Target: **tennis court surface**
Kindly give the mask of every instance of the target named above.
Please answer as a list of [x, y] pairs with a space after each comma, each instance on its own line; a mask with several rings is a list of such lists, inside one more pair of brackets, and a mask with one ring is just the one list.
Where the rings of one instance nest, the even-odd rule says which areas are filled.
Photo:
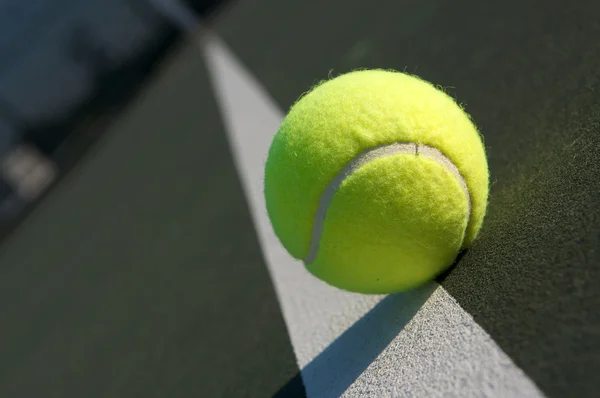
[[[309, 0], [298, 2], [267, 0], [232, 1], [205, 18], [175, 1], [164, 1], [159, 9], [174, 31], [160, 36], [172, 43], [165, 55], [119, 112], [68, 166], [55, 185], [4, 239], [0, 253], [0, 396], [7, 397], [419, 397], [597, 397], [600, 384], [600, 168], [600, 2], [507, 1], [499, 2]], [[462, 254], [450, 271], [418, 290], [387, 296], [368, 296], [342, 292], [315, 279], [279, 245], [266, 216], [262, 191], [264, 161], [272, 138], [289, 106], [316, 82], [358, 68], [382, 68], [408, 71], [446, 88], [469, 111], [483, 134], [491, 172], [491, 197], [483, 229], [474, 246]]]

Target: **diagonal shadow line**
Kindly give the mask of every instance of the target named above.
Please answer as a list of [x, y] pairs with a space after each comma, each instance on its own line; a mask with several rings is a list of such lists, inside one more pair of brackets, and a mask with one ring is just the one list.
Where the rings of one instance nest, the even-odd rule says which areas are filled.
[[427, 300], [438, 286], [436, 283], [429, 283], [423, 287], [410, 291], [387, 296], [335, 340], [277, 392], [273, 396], [278, 398], [307, 396], [311, 397], [338, 397], [343, 394], [400, 332], [408, 323]]

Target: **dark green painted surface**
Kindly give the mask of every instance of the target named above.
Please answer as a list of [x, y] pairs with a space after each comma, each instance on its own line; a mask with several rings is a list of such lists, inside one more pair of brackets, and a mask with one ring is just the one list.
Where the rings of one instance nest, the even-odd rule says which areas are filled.
[[[288, 337], [232, 162], [199, 51], [191, 43], [176, 53], [155, 84], [148, 86], [133, 108], [1, 246], [0, 255], [0, 397], [268, 396], [277, 391], [303, 391]], [[233, 2], [216, 21], [215, 28], [284, 109], [316, 81], [360, 66], [405, 69], [444, 86], [466, 106], [485, 135], [493, 182], [490, 208], [481, 237], [442, 284], [548, 396], [594, 396], [598, 387], [596, 372], [600, 365], [600, 290], [596, 289], [600, 279], [600, 68], [600, 7], [597, 2], [507, 1], [501, 3], [434, 1], [304, 1], [249, 0]]]
[[0, 253], [0, 397], [255, 397], [272, 395], [298, 371], [288, 337], [248, 212], [198, 47], [191, 43], [176, 53], [155, 82], [146, 87], [135, 105], [4, 243]]
[[437, 84], [441, 84], [467, 108], [483, 132], [489, 157], [492, 178], [491, 203], [482, 235], [442, 284], [544, 392], [551, 396], [595, 396], [598, 389], [596, 372], [600, 365], [600, 289], [600, 67], [600, 3], [592, 1], [505, 1], [501, 3], [436, 1], [310, 1], [289, 3], [272, 0], [242, 2], [219, 19], [219, 32], [285, 109], [315, 81], [356, 68], [391, 68], [416, 73]]

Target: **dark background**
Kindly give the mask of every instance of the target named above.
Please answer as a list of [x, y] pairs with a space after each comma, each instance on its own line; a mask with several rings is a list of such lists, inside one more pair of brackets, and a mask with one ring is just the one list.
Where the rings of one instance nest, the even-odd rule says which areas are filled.
[[[55, 167], [58, 179], [70, 169], [136, 96], [161, 63], [186, 35], [148, 0], [73, 1], [65, 0], [54, 2], [42, 0], [31, 3], [10, 0], [0, 8], [5, 39], [0, 49], [3, 53], [0, 70], [8, 82], [0, 87], [0, 155], [6, 158], [8, 154], [25, 146], [37, 152], [34, 163], [48, 163]], [[25, 196], [18, 193], [18, 183], [5, 176], [0, 179], [0, 234], [6, 235], [27, 213], [52, 184], [44, 185], [35, 195]], [[228, 3], [224, 0], [184, 0], [184, 4], [202, 21], [209, 22], [219, 9]], [[45, 84], [56, 79], [57, 85]], [[43, 83], [36, 86], [36, 80]]]

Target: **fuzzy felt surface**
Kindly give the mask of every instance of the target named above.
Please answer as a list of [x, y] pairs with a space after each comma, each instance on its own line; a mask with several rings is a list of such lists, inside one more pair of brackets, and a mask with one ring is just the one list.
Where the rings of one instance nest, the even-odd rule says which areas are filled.
[[[480, 135], [469, 117], [453, 99], [429, 83], [413, 76], [397, 72], [378, 70], [364, 70], [349, 73], [319, 84], [295, 103], [282, 123], [271, 145], [265, 169], [265, 194], [268, 213], [275, 231], [285, 248], [296, 258], [304, 258], [307, 252], [316, 212], [321, 195], [326, 186], [343, 167], [363, 150], [397, 142], [415, 142], [435, 147], [454, 163], [467, 183], [472, 205], [471, 214], [461, 246], [468, 247], [481, 227], [487, 203], [489, 177], [485, 152]], [[422, 186], [431, 183], [436, 177], [420, 174]], [[397, 232], [401, 233], [407, 226], [397, 224]], [[371, 203], [369, 207], [374, 213], [380, 210]], [[348, 213], [347, 218], [357, 218], [358, 214]], [[378, 195], [384, 196], [389, 193], [379, 189]], [[435, 204], [440, 199], [431, 197]], [[376, 170], [385, 174], [387, 169]]]
[[307, 269], [322, 280], [346, 290], [364, 293], [385, 293], [413, 288], [431, 279], [452, 263], [461, 246], [467, 222], [468, 208], [466, 198], [456, 178], [441, 165], [433, 160], [411, 154], [403, 154], [372, 160], [345, 179], [334, 196], [326, 215], [318, 253], [315, 261], [307, 265]]

